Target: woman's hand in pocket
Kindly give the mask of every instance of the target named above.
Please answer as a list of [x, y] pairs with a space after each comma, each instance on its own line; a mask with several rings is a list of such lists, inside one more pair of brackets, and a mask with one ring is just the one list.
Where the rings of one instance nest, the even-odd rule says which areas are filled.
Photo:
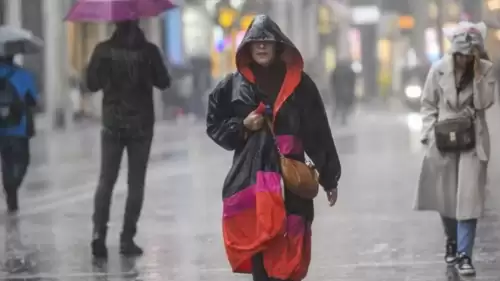
[[264, 124], [264, 118], [261, 114], [257, 113], [254, 111], [255, 112], [251, 112], [244, 120], [243, 123], [246, 128], [251, 131], [257, 131], [261, 129], [263, 129], [262, 128]]

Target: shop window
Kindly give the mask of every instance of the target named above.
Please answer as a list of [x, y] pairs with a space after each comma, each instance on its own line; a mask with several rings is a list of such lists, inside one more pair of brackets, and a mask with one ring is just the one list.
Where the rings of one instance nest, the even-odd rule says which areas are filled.
[[84, 71], [89, 60], [93, 50], [97, 43], [101, 40], [99, 32], [99, 24], [93, 23], [68, 23], [68, 53], [70, 58], [72, 70], [80, 74]]

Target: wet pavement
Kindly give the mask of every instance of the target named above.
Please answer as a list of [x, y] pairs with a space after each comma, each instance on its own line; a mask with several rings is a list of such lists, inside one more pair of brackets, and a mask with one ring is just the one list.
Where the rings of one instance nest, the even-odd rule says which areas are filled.
[[[33, 143], [33, 165], [22, 191], [21, 214], [15, 219], [0, 214], [0, 223], [5, 229], [0, 231], [0, 246], [0, 280], [101, 280], [200, 281], [251, 280], [250, 276], [234, 275], [229, 271], [221, 241], [221, 185], [231, 161], [231, 154], [213, 145], [205, 136], [202, 126], [185, 124], [175, 125], [158, 125], [148, 177], [146, 200], [137, 241], [145, 248], [145, 255], [137, 259], [123, 259], [118, 254], [118, 238], [121, 225], [126, 188], [125, 171], [122, 171], [115, 190], [108, 241], [111, 255], [108, 264], [92, 264], [88, 246], [91, 234], [92, 198], [99, 166], [99, 130], [91, 128], [77, 133], [39, 136]], [[339, 189], [339, 203], [332, 209], [328, 208], [326, 198], [318, 197], [316, 204], [316, 218], [313, 228], [313, 261], [307, 280], [322, 281], [429, 281], [460, 280], [455, 273], [444, 265], [442, 255], [444, 239], [438, 216], [432, 213], [418, 213], [411, 210], [422, 154], [418, 141], [419, 117], [413, 113], [360, 110], [347, 128], [335, 127], [334, 134], [343, 166], [343, 174]], [[494, 174], [500, 167], [500, 147], [494, 147], [490, 178], [489, 212], [479, 226], [475, 261], [479, 272], [476, 280], [500, 281], [500, 187], [500, 174]], [[492, 128], [493, 144], [500, 143], [500, 128]], [[496, 108], [489, 118], [500, 120], [500, 111]]]

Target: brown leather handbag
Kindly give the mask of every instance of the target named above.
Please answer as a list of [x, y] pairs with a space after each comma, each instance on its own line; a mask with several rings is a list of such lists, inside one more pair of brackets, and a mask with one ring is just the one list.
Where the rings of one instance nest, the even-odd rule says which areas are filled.
[[[319, 189], [319, 174], [312, 163], [308, 161], [306, 163], [288, 158], [281, 153], [278, 147], [278, 151], [280, 159], [281, 174], [286, 188], [290, 190], [293, 193], [304, 199], [314, 199], [318, 195]], [[268, 127], [276, 143], [276, 138], [271, 121], [266, 119]]]

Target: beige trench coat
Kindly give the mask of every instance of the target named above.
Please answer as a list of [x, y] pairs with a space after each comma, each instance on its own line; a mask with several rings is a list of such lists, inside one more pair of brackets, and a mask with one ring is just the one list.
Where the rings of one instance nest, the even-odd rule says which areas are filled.
[[[423, 118], [422, 140], [428, 141], [422, 167], [416, 197], [415, 210], [423, 210], [436, 211], [443, 216], [460, 220], [474, 219], [483, 216], [486, 191], [487, 174], [487, 167], [490, 155], [490, 138], [485, 116], [485, 110], [491, 107], [495, 99], [494, 94], [496, 83], [493, 75], [492, 62], [481, 60], [481, 70], [482, 76], [474, 81], [471, 86], [464, 90], [457, 96], [453, 67], [453, 61], [451, 56], [446, 56], [431, 68], [425, 84], [421, 100], [421, 111]], [[458, 154], [452, 153], [442, 153], [437, 149], [434, 139], [433, 127], [436, 121], [473, 113], [470, 101], [472, 94], [477, 116], [475, 120], [476, 138], [476, 149]]]

